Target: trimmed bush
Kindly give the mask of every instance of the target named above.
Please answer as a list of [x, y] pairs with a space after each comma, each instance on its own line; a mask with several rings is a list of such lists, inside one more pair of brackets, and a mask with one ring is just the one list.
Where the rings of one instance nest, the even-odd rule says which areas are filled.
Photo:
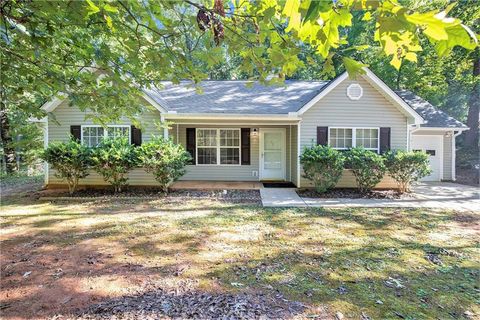
[[128, 178], [126, 176], [130, 170], [137, 166], [138, 163], [137, 152], [135, 147], [129, 143], [127, 138], [115, 139], [104, 139], [97, 147], [92, 150], [92, 164], [95, 171], [102, 175], [104, 180], [113, 186], [115, 192], [121, 192], [122, 188], [127, 185]]
[[316, 192], [323, 193], [334, 187], [338, 182], [342, 174], [344, 167], [344, 157], [340, 152], [328, 146], [318, 145], [305, 148], [300, 158], [300, 162], [302, 165], [304, 172], [304, 177], [313, 182]]
[[49, 163], [56, 172], [55, 176], [67, 182], [70, 195], [75, 192], [78, 185], [79, 179], [84, 178], [89, 175], [88, 170], [90, 163], [90, 149], [75, 140], [69, 140], [71, 141], [60, 143], [51, 143], [48, 147], [42, 154], [42, 158]]
[[151, 141], [143, 144], [140, 146], [138, 156], [139, 156], [140, 164], [148, 172], [152, 173], [160, 184], [163, 192], [168, 193], [168, 187], [186, 173], [185, 167], [192, 158], [182, 145], [176, 144], [169, 140], [161, 138], [156, 138]]
[[385, 154], [385, 162], [389, 175], [397, 182], [400, 193], [410, 192], [411, 183], [420, 179], [430, 174], [431, 172], [429, 165], [429, 156], [424, 152], [391, 151]]
[[355, 177], [357, 185], [361, 192], [365, 193], [371, 191], [382, 179], [386, 171], [386, 168], [384, 164], [384, 160], [382, 156], [372, 151], [361, 148], [352, 148], [346, 152], [346, 163], [348, 168], [351, 169]]

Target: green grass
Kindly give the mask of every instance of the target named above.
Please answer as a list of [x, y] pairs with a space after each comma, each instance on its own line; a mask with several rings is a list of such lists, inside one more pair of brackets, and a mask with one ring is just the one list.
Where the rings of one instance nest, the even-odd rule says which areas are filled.
[[[274, 294], [278, 290], [290, 299], [302, 301], [308, 306], [305, 316], [314, 316], [319, 307], [333, 315], [339, 310], [348, 318], [360, 318], [363, 313], [375, 319], [437, 319], [457, 319], [465, 317], [465, 310], [480, 315], [479, 303], [480, 249], [478, 233], [479, 215], [420, 209], [274, 209], [201, 201], [177, 203], [119, 201], [111, 203], [67, 204], [30, 204], [21, 208], [16, 203], [5, 206], [1, 216], [3, 227], [2, 248], [11, 249], [34, 240], [45, 241], [58, 250], [75, 247], [82, 249], [86, 241], [98, 251], [107, 250], [118, 253], [104, 263], [114, 265], [120, 261], [138, 264], [155, 272], [149, 276], [167, 277], [179, 266], [188, 266], [180, 277], [197, 279], [206, 291], [213, 287], [228, 291], [247, 291], [256, 290]], [[437, 258], [437, 264], [430, 261], [429, 257]]]

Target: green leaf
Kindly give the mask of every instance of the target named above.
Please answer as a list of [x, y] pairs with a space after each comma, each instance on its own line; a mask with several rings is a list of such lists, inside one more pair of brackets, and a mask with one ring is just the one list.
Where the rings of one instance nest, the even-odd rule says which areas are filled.
[[117, 8], [112, 6], [108, 3], [104, 5], [103, 9], [108, 12], [114, 13], [118, 13], [119, 12]]
[[465, 25], [456, 25], [446, 29], [448, 36], [447, 40], [442, 41], [438, 41], [435, 45], [435, 49], [438, 55], [443, 56], [450, 52], [455, 46], [461, 46], [467, 49], [471, 50], [475, 49], [478, 45], [478, 41], [474, 32]]
[[87, 4], [88, 2], [89, 7], [87, 8], [88, 14], [89, 15], [97, 13], [100, 11], [100, 8], [95, 5], [91, 0], [86, 0]]
[[365, 70], [362, 68], [366, 67], [366, 65], [357, 61], [354, 60], [348, 57], [343, 57], [343, 63], [351, 79], [355, 79], [359, 74], [365, 74]]
[[372, 16], [371, 17], [371, 12], [367, 11], [364, 15], [362, 19], [362, 21], [367, 21], [371, 20]]

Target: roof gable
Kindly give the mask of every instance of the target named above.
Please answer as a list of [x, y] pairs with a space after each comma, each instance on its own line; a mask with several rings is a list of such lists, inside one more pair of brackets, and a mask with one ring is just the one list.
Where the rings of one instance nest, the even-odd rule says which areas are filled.
[[[365, 74], [360, 76], [367, 81], [381, 93], [398, 108], [401, 112], [407, 116], [412, 117], [416, 124], [423, 123], [424, 119], [417, 113], [404, 101], [392, 90], [381, 80], [372, 72], [368, 68], [364, 68]], [[348, 79], [348, 74], [345, 72], [333, 80], [316, 96], [299, 110], [298, 109], [298, 114], [303, 114], [319, 101], [322, 99], [342, 82]]]

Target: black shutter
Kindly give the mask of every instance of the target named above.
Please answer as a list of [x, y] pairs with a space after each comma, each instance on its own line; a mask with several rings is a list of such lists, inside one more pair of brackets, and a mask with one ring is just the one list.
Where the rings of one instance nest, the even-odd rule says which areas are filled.
[[317, 144], [320, 145], [328, 145], [328, 127], [317, 127]]
[[241, 128], [241, 165], [250, 165], [250, 128]]
[[79, 125], [71, 125], [70, 128], [70, 133], [74, 140], [80, 141], [81, 139], [81, 126]]
[[391, 141], [390, 143], [391, 137], [391, 128], [389, 127], [381, 127], [380, 130], [380, 140], [379, 144], [380, 149], [380, 153], [384, 153], [390, 150], [391, 146]]
[[194, 128], [186, 128], [186, 149], [190, 154], [192, 158], [192, 160], [190, 164], [195, 165], [196, 163], [196, 158], [195, 160], [196, 153], [195, 151], [196, 147], [196, 129]]
[[135, 145], [136, 146], [140, 146], [142, 143], [142, 137], [141, 130], [132, 125], [131, 128], [131, 144]]

